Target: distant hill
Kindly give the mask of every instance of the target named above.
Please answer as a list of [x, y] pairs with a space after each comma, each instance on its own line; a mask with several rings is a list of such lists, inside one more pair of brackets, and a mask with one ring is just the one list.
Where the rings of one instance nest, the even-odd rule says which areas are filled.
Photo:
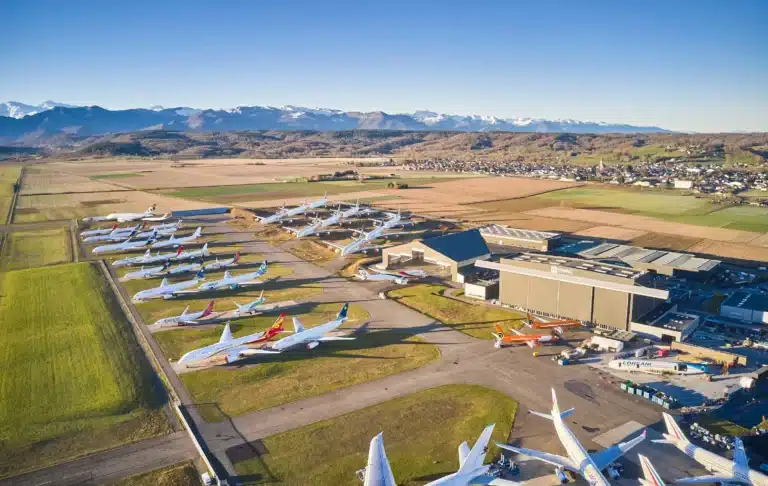
[[449, 115], [426, 111], [404, 114], [390, 114], [383, 112], [347, 112], [331, 109], [313, 109], [291, 106], [280, 108], [257, 106], [243, 106], [227, 110], [200, 110], [186, 107], [168, 108], [157, 106], [150, 109], [109, 110], [97, 106], [83, 107], [64, 106], [54, 102], [46, 102], [38, 107], [15, 102], [0, 104], [0, 143], [32, 145], [60, 144], [62, 137], [81, 137], [147, 130], [176, 130], [209, 132], [255, 130], [292, 130], [305, 131], [378, 130], [489, 132], [588, 133], [667, 133], [663, 128], [571, 120], [555, 120], [524, 118], [508, 119], [470, 115]]

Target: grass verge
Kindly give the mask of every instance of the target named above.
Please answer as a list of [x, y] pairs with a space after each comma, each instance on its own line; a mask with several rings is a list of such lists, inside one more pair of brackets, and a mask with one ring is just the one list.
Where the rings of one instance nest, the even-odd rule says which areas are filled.
[[[319, 395], [335, 390], [419, 367], [440, 357], [436, 347], [407, 332], [395, 330], [360, 332], [355, 340], [324, 343], [312, 350], [301, 347], [277, 355], [256, 357], [240, 361], [236, 364], [182, 374], [183, 383], [199, 405], [199, 409], [205, 420], [214, 421]], [[221, 328], [204, 330], [181, 330], [156, 333], [155, 337], [168, 357], [177, 358], [185, 351], [216, 342], [220, 336]], [[320, 304], [297, 316], [307, 328], [332, 320], [341, 306], [337, 304]], [[233, 333], [238, 336], [260, 331], [272, 324], [274, 317], [260, 317], [232, 322]], [[367, 311], [352, 303], [349, 314], [351, 319], [343, 327], [352, 328], [362, 325], [368, 318]]]
[[252, 449], [228, 451], [241, 480], [246, 484], [261, 484], [274, 481], [286, 485], [326, 484], [355, 486], [360, 484], [354, 473], [365, 466], [369, 442], [374, 436], [383, 431], [386, 450], [398, 485], [416, 485], [455, 472], [458, 468], [457, 446], [466, 439], [472, 445], [485, 426], [492, 423], [496, 424], [490, 444], [487, 459], [494, 458], [498, 452], [495, 441], [505, 441], [511, 432], [518, 404], [501, 392], [474, 385], [448, 385], [430, 389], [264, 439], [261, 445], [263, 455]]
[[197, 471], [191, 462], [186, 462], [171, 466], [154, 470], [149, 472], [131, 476], [113, 484], [113, 486], [142, 486], [146, 485], [159, 486], [201, 486], [202, 484]]
[[50, 229], [29, 231], [13, 231], [8, 236], [2, 264], [2, 269], [6, 271], [43, 266], [71, 261], [72, 257], [70, 232], [67, 228]]
[[477, 304], [471, 304], [443, 296], [443, 292], [448, 288], [442, 285], [426, 284], [419, 284], [389, 291], [388, 296], [394, 299], [470, 336], [482, 339], [492, 339], [491, 333], [497, 323], [518, 328], [522, 325], [520, 320], [526, 316], [519, 312], [505, 309]]
[[0, 276], [3, 298], [0, 309], [0, 366], [4, 370], [0, 378], [0, 428], [0, 476], [5, 476], [170, 432], [169, 425], [162, 409], [162, 393], [153, 379], [153, 373], [128, 325], [110, 288], [94, 265], [87, 263], [73, 264], [8, 272]]

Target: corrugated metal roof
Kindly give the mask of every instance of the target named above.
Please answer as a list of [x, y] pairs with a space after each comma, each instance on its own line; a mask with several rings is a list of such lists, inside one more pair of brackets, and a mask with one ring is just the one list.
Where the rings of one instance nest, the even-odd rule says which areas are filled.
[[768, 312], [768, 296], [759, 294], [751, 294], [744, 292], [735, 292], [722, 303], [722, 306], [734, 307]]
[[496, 224], [490, 224], [477, 229], [481, 232], [481, 234], [488, 236], [505, 237], [529, 241], [543, 241], [560, 236], [560, 233], [538, 231], [523, 229], [518, 229]]
[[473, 229], [467, 231], [459, 232], [428, 239], [421, 241], [424, 245], [452, 260], [458, 262], [491, 254], [478, 229]]

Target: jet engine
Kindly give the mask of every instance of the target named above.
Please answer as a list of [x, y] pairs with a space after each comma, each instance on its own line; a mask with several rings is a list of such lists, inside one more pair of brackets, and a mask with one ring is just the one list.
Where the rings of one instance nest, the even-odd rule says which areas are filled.
[[555, 474], [561, 484], [567, 484], [569, 481], [568, 476], [567, 476], [562, 468], [558, 468], [555, 470]]
[[229, 286], [231, 290], [236, 290], [238, 289], [238, 285], [237, 284], [233, 284]]
[[313, 349], [319, 345], [320, 344], [318, 341], [314, 341], [306, 344], [306, 348], [309, 350]]

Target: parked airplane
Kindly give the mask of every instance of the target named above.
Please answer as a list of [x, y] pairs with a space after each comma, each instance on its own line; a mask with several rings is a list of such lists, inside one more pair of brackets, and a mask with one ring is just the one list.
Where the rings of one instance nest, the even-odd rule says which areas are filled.
[[532, 328], [539, 329], [543, 329], [558, 328], [562, 330], [564, 328], [580, 326], [582, 324], [576, 320], [571, 320], [543, 321], [539, 320], [529, 313], [527, 313], [527, 317], [525, 321], [528, 326]]
[[83, 238], [94, 236], [107, 235], [111, 233], [130, 233], [136, 229], [134, 226], [120, 228], [117, 223], [112, 226], [113, 227], [98, 229], [88, 230], [81, 232], [79, 236]]
[[[457, 472], [428, 483], [426, 486], [457, 486], [478, 485], [517, 486], [523, 484], [486, 475], [491, 465], [484, 465], [486, 455], [488, 450], [487, 446], [492, 434], [495, 424], [486, 427], [472, 448], [470, 449], [466, 441], [459, 446], [459, 468]], [[383, 444], [383, 433], [380, 433], [371, 440], [366, 468], [357, 474], [363, 473], [364, 486], [397, 486]]]
[[184, 273], [197, 272], [203, 269], [203, 257], [196, 263], [184, 263], [168, 269], [168, 275], [179, 275]]
[[167, 278], [164, 278], [159, 287], [152, 288], [141, 291], [132, 296], [134, 301], [142, 301], [157, 298], [170, 299], [176, 296], [178, 292], [191, 288], [199, 284], [204, 278], [204, 273], [202, 270], [197, 273], [193, 279], [172, 284], [168, 283]]
[[152, 248], [179, 247], [182, 244], [192, 242], [196, 240], [201, 237], [201, 227], [198, 227], [192, 235], [185, 237], [175, 238], [172, 234], [168, 240], [163, 240], [155, 242], [152, 246]]
[[264, 275], [267, 271], [266, 260], [256, 271], [234, 276], [227, 271], [225, 271], [224, 277], [220, 279], [202, 284], [199, 288], [200, 291], [210, 291], [228, 287], [233, 290], [237, 289], [241, 285], [248, 283], [262, 283], [259, 281], [254, 280]]
[[151, 224], [150, 229], [154, 229], [161, 230], [168, 229], [172, 228], [179, 229], [182, 227], [182, 220], [180, 219], [173, 223], [167, 223], [156, 225], [152, 225]]
[[125, 222], [139, 220], [150, 217], [154, 216], [156, 205], [153, 205], [149, 208], [143, 213], [113, 213], [106, 216], [106, 220], [116, 220], [119, 222]]
[[240, 257], [240, 253], [238, 250], [232, 259], [229, 259], [220, 261], [217, 256], [216, 261], [205, 265], [205, 270], [209, 271], [212, 270], [216, 270], [229, 267], [238, 265]]
[[359, 201], [355, 205], [344, 211], [341, 210], [341, 205], [339, 205], [337, 210], [335, 210], [331, 216], [325, 219], [315, 219], [313, 223], [301, 228], [286, 228], [286, 229], [295, 233], [298, 238], [306, 236], [311, 236], [320, 233], [326, 228], [339, 224], [343, 224], [343, 220], [353, 217], [359, 213], [369, 211], [366, 209], [360, 210]]
[[369, 251], [377, 251], [392, 245], [370, 245], [370, 241], [362, 238], [356, 239], [344, 246], [328, 241], [323, 242], [327, 245], [335, 249], [341, 256], [345, 256], [360, 252], [366, 253]]
[[704, 374], [707, 370], [706, 365], [673, 361], [652, 360], [640, 359], [615, 359], [608, 363], [609, 368], [621, 371], [632, 372], [639, 372], [651, 374], [672, 374], [687, 375]]
[[255, 300], [247, 304], [241, 305], [234, 302], [232, 303], [236, 306], [236, 310], [234, 311], [234, 315], [238, 317], [247, 314], [253, 314], [257, 312], [258, 307], [266, 301], [263, 296], [264, 292], [262, 289], [260, 296]]
[[661, 477], [646, 456], [638, 454], [643, 474], [643, 478], [640, 478], [640, 484], [643, 486], [665, 486], [665, 484]]
[[495, 340], [494, 346], [497, 348], [501, 348], [505, 344], [525, 344], [532, 348], [538, 347], [543, 343], [550, 343], [559, 341], [560, 337], [556, 328], [551, 334], [525, 334], [513, 328], [509, 330], [515, 334], [505, 334], [500, 325], [496, 324], [495, 328], [496, 332], [491, 334]]
[[277, 351], [250, 348], [250, 345], [266, 342], [270, 340], [279, 333], [284, 332], [282, 325], [286, 314], [282, 313], [267, 331], [252, 334], [238, 338], [232, 336], [229, 321], [226, 325], [218, 343], [191, 351], [183, 355], [177, 363], [189, 366], [198, 364], [218, 358], [223, 358], [226, 363], [234, 362], [246, 356], [258, 354], [277, 354]]
[[312, 209], [316, 209], [324, 206], [327, 202], [327, 192], [323, 198], [311, 203], [304, 202], [306, 203], [291, 209], [285, 209], [284, 206], [274, 214], [265, 218], [258, 217], [262, 224], [272, 224], [291, 217], [302, 214]]
[[164, 265], [155, 267], [145, 268], [142, 266], [140, 270], [128, 273], [123, 276], [120, 280], [124, 281], [143, 278], [148, 278], [160, 275], [164, 273], [168, 268], [170, 264], [170, 261], [166, 261]]
[[341, 246], [332, 242], [324, 242], [328, 245], [334, 248], [339, 252], [341, 256], [345, 256], [359, 252], [366, 252], [385, 248], [390, 245], [370, 245], [371, 242], [379, 238], [400, 234], [400, 232], [386, 232], [394, 227], [414, 223], [408, 222], [403, 223], [399, 209], [397, 214], [390, 214], [390, 218], [380, 223], [372, 230], [368, 232], [353, 230], [356, 233], [362, 235], [345, 246]]
[[97, 254], [130, 250], [137, 249], [152, 245], [155, 240], [155, 236], [151, 236], [144, 240], [139, 240], [133, 241], [129, 238], [123, 242], [114, 244], [98, 246], [92, 249], [92, 253]]
[[117, 242], [123, 241], [131, 237], [139, 239], [148, 237], [150, 234], [141, 235], [136, 233], [141, 229], [141, 225], [134, 226], [136, 227], [115, 230], [107, 234], [94, 235], [83, 238], [83, 242], [87, 244], [110, 241]]
[[183, 250], [183, 246], [180, 246], [178, 251], [176, 255], [172, 260], [180, 261], [197, 258], [210, 256], [208, 249], [208, 245], [206, 242], [201, 249], [189, 251]]
[[398, 272], [398, 273], [404, 277], [409, 278], [425, 278], [429, 275], [423, 270], [417, 269], [413, 269], [409, 270], [406, 270]]
[[404, 285], [408, 284], [408, 279], [405, 277], [396, 275], [380, 273], [373, 274], [369, 272], [362, 268], [359, 268], [357, 277], [361, 280], [366, 281], [388, 281], [396, 283], [399, 285]]
[[741, 440], [737, 437], [734, 438], [734, 459], [730, 460], [693, 444], [689, 441], [673, 417], [666, 413], [662, 413], [667, 430], [663, 440], [654, 440], [654, 442], [673, 445], [702, 465], [708, 470], [715, 473], [708, 476], [701, 476], [678, 479], [674, 483], [704, 483], [741, 484], [751, 486], [768, 486], [768, 475], [749, 468], [748, 459]]
[[[170, 213], [165, 213], [161, 216], [150, 216], [142, 218], [143, 221], [155, 222], [159, 222], [164, 221], [170, 218]], [[154, 205], [153, 208], [154, 210]]]
[[614, 479], [618, 479], [619, 473], [610, 465], [646, 438], [646, 431], [635, 438], [591, 454], [586, 451], [563, 420], [574, 412], [573, 408], [561, 413], [558, 404], [554, 387], [552, 393], [553, 404], [551, 414], [529, 411], [534, 414], [552, 421], [557, 435], [569, 456], [565, 457], [549, 453], [497, 443], [499, 447], [519, 454], [523, 454], [553, 465], [557, 468], [556, 473], [560, 480], [567, 479], [563, 471], [567, 470], [579, 474], [591, 485], [610, 486], [609, 482], [602, 473], [603, 469]]
[[214, 300], [211, 300], [203, 311], [193, 313], [189, 313], [189, 305], [185, 308], [181, 315], [163, 318], [155, 322], [154, 325], [161, 327], [179, 326], [183, 326], [189, 323], [193, 323], [197, 320], [208, 316], [212, 314], [214, 306]]
[[164, 262], [172, 260], [183, 251], [182, 250], [181, 246], [176, 253], [160, 253], [159, 251], [154, 255], [151, 254], [151, 249], [147, 249], [145, 253], [140, 256], [128, 257], [113, 261], [112, 266], [119, 267], [160, 262]]
[[325, 336], [326, 333], [335, 330], [347, 320], [348, 304], [345, 303], [335, 319], [324, 324], [309, 329], [305, 329], [298, 319], [294, 316], [293, 321], [295, 333], [279, 340], [270, 345], [268, 349], [275, 351], [281, 351], [295, 346], [304, 345], [310, 350], [318, 346], [321, 342], [351, 340], [356, 339], [352, 337]]

